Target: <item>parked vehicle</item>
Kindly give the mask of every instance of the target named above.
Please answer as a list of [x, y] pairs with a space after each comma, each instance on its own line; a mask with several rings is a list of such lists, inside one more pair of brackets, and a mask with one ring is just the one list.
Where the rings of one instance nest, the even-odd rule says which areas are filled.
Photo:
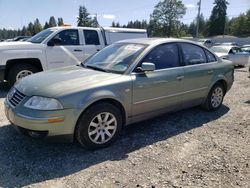
[[238, 43], [236, 42], [224, 42], [219, 45], [223, 46], [238, 46]]
[[14, 38], [13, 41], [19, 41], [26, 40], [32, 37], [29, 36], [18, 36]]
[[246, 66], [248, 64], [250, 56], [250, 53], [246, 51], [243, 51], [242, 48], [235, 46], [213, 46], [211, 49], [217, 56], [223, 59], [229, 60], [232, 61], [235, 66]]
[[108, 45], [120, 40], [127, 39], [148, 37], [147, 36], [146, 30], [138, 29], [112, 28], [113, 27], [99, 28], [77, 27], [55, 27], [44, 30], [33, 37], [27, 42], [4, 42], [0, 44], [0, 81], [7, 80], [11, 86], [18, 80], [28, 75], [45, 70], [78, 64], [90, 56]]
[[70, 142], [75, 137], [82, 146], [93, 149], [106, 147], [117, 138], [123, 126], [153, 117], [164, 113], [202, 104], [205, 109], [212, 111], [219, 109], [225, 95], [232, 85], [234, 78], [234, 70], [231, 62], [219, 59], [207, 49], [193, 42], [177, 39], [135, 39], [117, 42], [100, 51], [80, 65], [67, 67], [35, 74], [24, 78], [15, 84], [8, 94], [5, 101], [5, 110], [7, 118], [21, 131], [33, 137], [57, 138], [62, 137]]
[[211, 39], [199, 39], [198, 42], [198, 44], [205, 46], [209, 48], [213, 46], [213, 43]]

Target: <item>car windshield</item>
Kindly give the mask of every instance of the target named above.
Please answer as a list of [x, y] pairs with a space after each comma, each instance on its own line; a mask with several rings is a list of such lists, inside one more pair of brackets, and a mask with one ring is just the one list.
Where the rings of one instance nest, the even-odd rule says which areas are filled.
[[40, 43], [42, 42], [56, 30], [54, 29], [47, 29], [45, 30], [41, 32], [40, 32], [28, 40], [29, 42], [36, 43]]
[[133, 62], [146, 47], [147, 46], [142, 44], [126, 43], [116, 43], [105, 48], [87, 60], [85, 62], [83, 65], [84, 67], [102, 71], [109, 72], [119, 73], [121, 74], [125, 72]]
[[212, 46], [214, 47], [210, 48], [212, 52], [213, 51], [215, 53], [228, 53], [230, 49], [230, 48], [218, 46]]

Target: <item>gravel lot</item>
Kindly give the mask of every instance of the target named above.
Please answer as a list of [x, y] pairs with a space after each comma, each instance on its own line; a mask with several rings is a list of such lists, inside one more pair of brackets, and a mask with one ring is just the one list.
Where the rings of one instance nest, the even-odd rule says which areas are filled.
[[120, 139], [109, 148], [96, 151], [87, 151], [81, 148], [77, 143], [69, 144], [53, 144], [38, 140], [34, 140], [17, 133], [5, 117], [3, 103], [8, 89], [5, 83], [0, 83], [0, 187], [18, 187], [22, 186], [37, 187], [152, 187], [250, 187], [250, 81], [247, 68], [235, 70], [235, 82], [232, 88], [225, 98], [223, 107], [217, 112], [206, 112], [198, 108], [190, 109], [162, 116], [149, 121], [136, 124], [125, 129]]

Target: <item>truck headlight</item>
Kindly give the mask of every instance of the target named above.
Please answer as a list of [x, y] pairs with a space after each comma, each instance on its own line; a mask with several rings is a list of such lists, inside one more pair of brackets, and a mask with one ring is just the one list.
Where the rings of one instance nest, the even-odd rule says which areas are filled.
[[56, 110], [63, 109], [63, 107], [61, 103], [57, 100], [56, 99], [43, 97], [38, 96], [34, 96], [30, 98], [24, 105], [25, 107], [33, 109], [42, 110]]

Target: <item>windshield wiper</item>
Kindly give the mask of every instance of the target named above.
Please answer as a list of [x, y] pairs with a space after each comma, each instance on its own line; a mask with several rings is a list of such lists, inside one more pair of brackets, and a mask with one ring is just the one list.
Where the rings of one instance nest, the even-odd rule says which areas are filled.
[[82, 65], [86, 68], [90, 68], [91, 69], [100, 71], [105, 72], [110, 72], [107, 70], [96, 66], [84, 65], [84, 64]]

